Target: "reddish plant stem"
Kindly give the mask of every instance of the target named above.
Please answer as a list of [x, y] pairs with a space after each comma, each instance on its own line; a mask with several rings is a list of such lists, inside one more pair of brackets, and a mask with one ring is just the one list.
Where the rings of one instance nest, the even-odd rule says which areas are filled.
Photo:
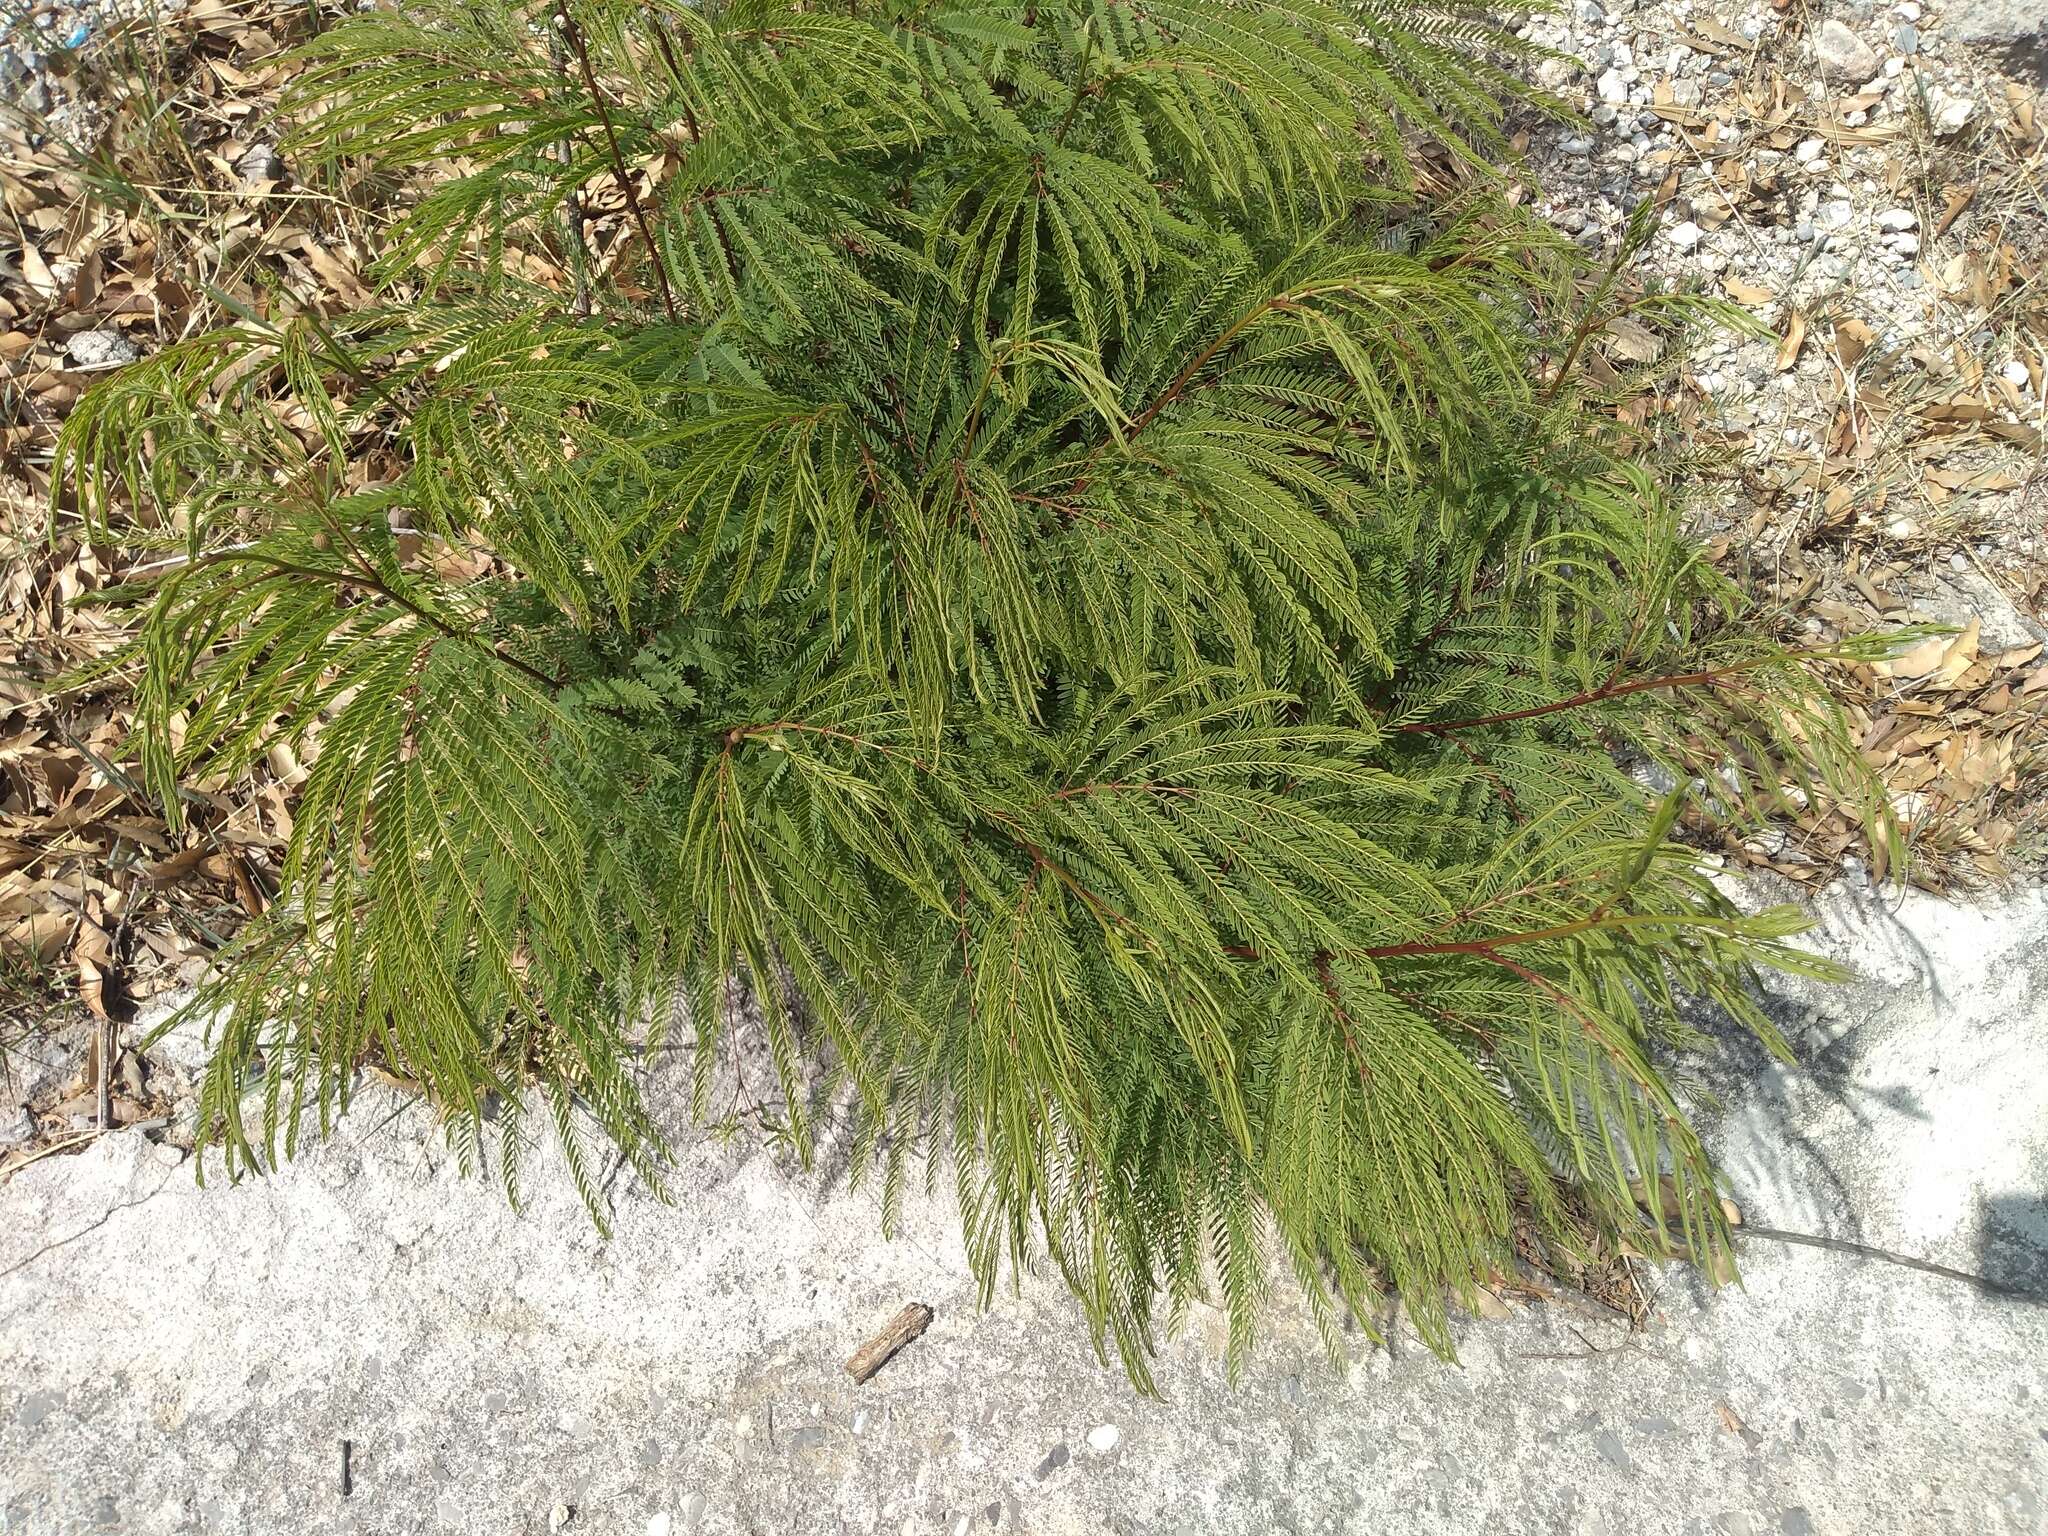
[[1371, 1086], [1371, 1072], [1365, 1056], [1357, 1042], [1353, 1030], [1353, 1021], [1345, 1006], [1331, 966], [1331, 957], [1328, 951], [1318, 951], [1313, 961], [1317, 976], [1341, 1033], [1347, 1050], [1352, 1057], [1362, 1085]]
[[1270, 310], [1291, 308], [1303, 297], [1312, 295], [1316, 290], [1312, 288], [1296, 293], [1281, 294], [1261, 302], [1228, 326], [1210, 343], [1194, 355], [1160, 394], [1133, 419], [1129, 435], [1135, 439], [1162, 410], [1179, 398], [1197, 373], [1262, 315]]
[[1522, 709], [1445, 722], [1417, 722], [1394, 727], [1396, 733], [1441, 734], [1560, 713], [1605, 700], [1656, 689], [1717, 684], [1725, 678], [1765, 665], [1777, 658], [1763, 657], [1725, 667], [1622, 682], [1610, 681], [1564, 699]]
[[1593, 874], [1568, 876], [1546, 881], [1528, 883], [1513, 890], [1498, 894], [1470, 907], [1461, 910], [1441, 922], [1430, 931], [1432, 935], [1468, 922], [1479, 913], [1520, 897], [1582, 885], [1593, 880], [1609, 878], [1607, 872], [1602, 871]]
[[648, 251], [667, 316], [673, 322], [679, 313], [659, 248], [624, 161], [610, 113], [596, 78], [582, 30], [569, 13], [566, 0], [555, 0], [555, 12], [560, 28], [576, 53], [589, 96], [601, 122], [617, 180]]
[[1470, 745], [1454, 737], [1450, 737], [1451, 744], [1458, 749], [1491, 784], [1499, 796], [1512, 821], [1520, 825], [1525, 821], [1513, 792], [1503, 777]]
[[844, 742], [908, 761], [921, 770], [929, 772], [931, 767], [916, 755], [839, 728], [788, 720], [738, 725], [726, 731], [725, 739], [728, 750], [745, 740], [781, 732], [790, 732], [820, 736]]
[[1549, 997], [1560, 1009], [1579, 1023], [1580, 1027], [1612, 1057], [1615, 1053], [1601, 1039], [1597, 1024], [1579, 1003], [1565, 990], [1539, 972], [1509, 957], [1490, 953], [1485, 957], [1508, 970]]
[[[1198, 372], [1269, 311], [1297, 309], [1303, 301], [1325, 292], [1338, 291], [1349, 285], [1341, 280], [1308, 284], [1261, 301], [1226, 327], [1216, 338], [1195, 354], [1165, 387], [1132, 421], [1124, 441], [1135, 442], [1161, 411], [1181, 397]], [[1069, 488], [1069, 497], [1086, 489], [1093, 465], [1108, 445], [1105, 441], [1092, 450]]]
[[1569, 937], [1599, 926], [1605, 919], [1604, 911], [1585, 918], [1543, 929], [1470, 940], [1446, 941], [1414, 941], [1371, 948], [1361, 952], [1368, 958], [1379, 959], [1456, 954], [1475, 954], [1490, 957], [1500, 948]]
[[388, 600], [447, 637], [468, 643], [515, 670], [552, 692], [562, 687], [562, 682], [498, 647], [473, 631], [458, 628], [373, 575], [328, 570], [296, 564], [237, 549], [202, 558], [193, 568], [223, 564], [255, 564], [278, 575], [304, 578], [372, 592]]
[[[1358, 952], [1362, 957], [1375, 960], [1466, 954], [1495, 958], [1498, 949], [1570, 937], [1605, 926], [1609, 920], [1609, 911], [1604, 905], [1589, 916], [1542, 929], [1491, 936], [1477, 939], [1445, 941], [1417, 940], [1368, 948]], [[1228, 944], [1222, 952], [1233, 957], [1254, 960], [1264, 958], [1254, 947]]]

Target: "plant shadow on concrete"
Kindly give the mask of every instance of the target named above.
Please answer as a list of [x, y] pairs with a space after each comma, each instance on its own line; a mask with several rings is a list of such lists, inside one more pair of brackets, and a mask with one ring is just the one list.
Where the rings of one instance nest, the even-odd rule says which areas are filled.
[[[1781, 1050], [1752, 986], [1763, 968], [1834, 973], [1790, 943], [1798, 914], [1735, 908], [1680, 828], [1753, 825], [1793, 786], [1886, 825], [1827, 691], [1827, 666], [1885, 643], [1789, 653], [1682, 535], [1665, 487], [1577, 379], [1586, 344], [1620, 311], [1661, 326], [1718, 312], [1687, 295], [1628, 295], [1531, 222], [1490, 189], [1507, 41], [1457, 8], [1292, 4], [606, 4], [408, 6], [329, 29], [294, 84], [300, 155], [424, 177], [368, 303], [183, 340], [95, 388], [68, 421], [58, 468], [91, 527], [130, 517], [162, 531], [148, 574], [112, 595], [139, 615], [137, 644], [74, 682], [135, 682], [141, 773], [177, 822], [181, 788], [283, 747], [306, 766], [276, 895], [194, 1006], [214, 1031], [199, 1130], [230, 1174], [264, 1169], [334, 1122], [366, 1064], [420, 1086], [462, 1153], [518, 1191], [526, 1106], [552, 1119], [594, 1214], [604, 1205], [582, 1115], [656, 1188], [664, 1152], [633, 1073], [686, 1019], [706, 1117], [740, 1010], [754, 1013], [773, 1102], [803, 1105], [820, 1061], [855, 1116], [851, 1166], [895, 1207], [910, 1177], [951, 1178], [977, 1275], [1050, 1259], [1141, 1384], [1154, 1340], [1198, 1296], [1221, 1293], [1241, 1360], [1278, 1251], [1331, 1342], [1393, 1288], [1432, 1344], [1448, 1348], [1445, 1305], [1513, 1261], [1518, 1238], [1728, 1259], [1713, 1169], [1657, 1059], [1704, 1045], [1683, 1010], [1700, 999]], [[1474, 178], [1450, 205], [1417, 199], [1420, 140]], [[809, 1157], [811, 1118], [786, 1110], [766, 1128]], [[1656, 795], [1616, 755], [1655, 764], [1678, 788]]]
[[1999, 1287], [2048, 1303], [2048, 1200], [2037, 1194], [2012, 1193], [1991, 1197], [1986, 1210], [1977, 1269]]

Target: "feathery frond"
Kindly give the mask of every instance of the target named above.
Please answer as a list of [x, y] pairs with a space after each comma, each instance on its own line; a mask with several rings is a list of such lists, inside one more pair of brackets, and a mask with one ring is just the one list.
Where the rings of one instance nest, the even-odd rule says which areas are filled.
[[[202, 1130], [231, 1173], [268, 1167], [341, 1112], [365, 1062], [418, 1081], [479, 1165], [494, 1116], [512, 1182], [521, 1104], [543, 1103], [598, 1211], [576, 1115], [586, 1110], [652, 1180], [663, 1154], [628, 1065], [685, 1001], [705, 1087], [742, 991], [753, 1000], [798, 1150], [813, 1066], [827, 1061], [853, 1094], [861, 1155], [894, 1210], [913, 1160], [952, 1182], [981, 1281], [1047, 1254], [1139, 1380], [1158, 1329], [1213, 1286], [1227, 1308], [1233, 1363], [1248, 1349], [1271, 1258], [1293, 1268], [1326, 1330], [1395, 1289], [1440, 1346], [1448, 1301], [1509, 1262], [1516, 1221], [1569, 1238], [1560, 1189], [1645, 1251], [1726, 1252], [1712, 1166], [1664, 1072], [1694, 1000], [1716, 1003], [1775, 1045], [1748, 987], [1761, 967], [1806, 968], [1788, 913], [1740, 914], [1678, 833], [1680, 818], [1763, 815], [1783, 785], [1856, 796], [1862, 781], [1812, 658], [1776, 648], [1682, 533], [1667, 491], [1601, 427], [1532, 298], [1571, 259], [1484, 190], [1437, 224], [1397, 206], [1418, 135], [1479, 166], [1501, 153], [1502, 37], [1464, 7], [1249, 0], [417, 1], [330, 29], [300, 79], [301, 152], [438, 174], [394, 238], [380, 306], [186, 341], [100, 384], [70, 418], [61, 463], [93, 520], [117, 497], [151, 507], [166, 553], [137, 589], [143, 769], [164, 801], [283, 742], [308, 762], [277, 899], [194, 1007], [216, 1021]], [[1678, 787], [1660, 797], [1621, 761], [1656, 764]], [[392, 471], [367, 484], [352, 468], [368, 445]]]

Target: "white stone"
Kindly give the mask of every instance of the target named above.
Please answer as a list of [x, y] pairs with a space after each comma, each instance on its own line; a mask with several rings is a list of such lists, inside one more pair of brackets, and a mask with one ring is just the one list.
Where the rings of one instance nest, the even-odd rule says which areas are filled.
[[65, 344], [72, 365], [81, 370], [111, 368], [135, 362], [141, 353], [126, 337], [111, 329], [98, 329], [80, 332], [70, 337]]
[[1815, 227], [1824, 232], [1832, 232], [1844, 228], [1853, 220], [1855, 211], [1852, 203], [1846, 199], [1834, 199], [1820, 205], [1814, 215]]
[[2027, 388], [2031, 382], [2031, 375], [2025, 364], [2016, 358], [2005, 363], [2001, 370], [2001, 377], [2018, 388]]
[[1901, 233], [1887, 237], [1885, 243], [1888, 248], [1901, 256], [1909, 257], [1918, 254], [1920, 247], [1920, 238], [1914, 233]]
[[236, 172], [244, 183], [276, 182], [284, 179], [287, 173], [285, 165], [272, 144], [260, 142], [251, 146], [236, 162]]
[[1875, 51], [1840, 20], [1832, 17], [1823, 22], [1814, 37], [1813, 50], [1822, 77], [1838, 83], [1860, 83], [1878, 71], [1880, 61]]
[[1705, 233], [1697, 223], [1689, 220], [1665, 230], [1666, 239], [1681, 250], [1690, 250], [1697, 246]]
[[1090, 1430], [1087, 1436], [1087, 1442], [1091, 1448], [1098, 1452], [1106, 1453], [1114, 1449], [1120, 1443], [1121, 1433], [1115, 1424], [1101, 1424]]
[[1826, 141], [1819, 137], [1810, 137], [1799, 141], [1794, 150], [1794, 158], [1798, 163], [1808, 165], [1822, 161], [1826, 151]]
[[1883, 210], [1876, 216], [1880, 228], [1889, 232], [1902, 232], [1914, 229], [1918, 226], [1918, 217], [1912, 210], [1900, 207]]
[[1957, 97], [1941, 101], [1935, 109], [1934, 118], [1937, 131], [1945, 136], [1957, 134], [1971, 121], [1976, 111], [1976, 101], [1967, 97]]
[[1611, 104], [1621, 104], [1628, 100], [1628, 84], [1618, 69], [1610, 68], [1597, 78], [1596, 90], [1601, 100]]

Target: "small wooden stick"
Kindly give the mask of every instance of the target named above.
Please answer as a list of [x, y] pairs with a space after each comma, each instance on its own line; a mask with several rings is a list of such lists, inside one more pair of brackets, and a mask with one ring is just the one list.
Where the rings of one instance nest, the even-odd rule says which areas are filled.
[[96, 1109], [97, 1129], [102, 1132], [109, 1128], [111, 1110], [110, 1089], [114, 1035], [113, 1026], [103, 1018], [96, 1026], [95, 1050], [96, 1070]]
[[847, 1362], [845, 1369], [857, 1384], [866, 1382], [899, 1351], [922, 1334], [933, 1319], [933, 1309], [921, 1303], [913, 1303], [903, 1307], [880, 1332], [863, 1344]]

